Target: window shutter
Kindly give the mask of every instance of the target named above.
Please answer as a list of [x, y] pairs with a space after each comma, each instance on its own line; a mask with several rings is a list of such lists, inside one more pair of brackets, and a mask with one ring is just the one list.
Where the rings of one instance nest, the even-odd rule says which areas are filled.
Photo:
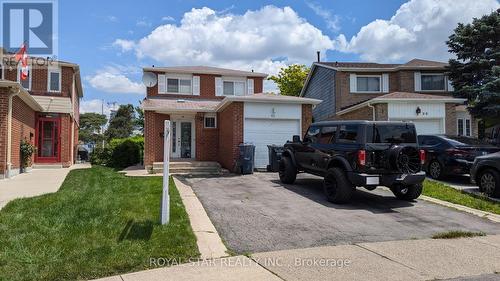
[[163, 74], [159, 74], [158, 77], [158, 93], [165, 93], [166, 91], [166, 82], [165, 75]]
[[200, 95], [200, 76], [193, 76], [192, 81], [193, 86], [192, 84], [193, 95]]
[[350, 74], [350, 92], [353, 93], [357, 92], [357, 81], [356, 74]]
[[254, 79], [247, 79], [247, 86], [248, 90], [247, 94], [249, 95], [253, 95], [254, 93]]
[[220, 77], [215, 77], [215, 84], [216, 96], [222, 96], [223, 94], [223, 87], [222, 78]]
[[447, 82], [447, 91], [452, 92], [454, 91], [454, 88], [452, 84], [452, 82], [448, 77], [446, 78]]
[[389, 74], [385, 73], [383, 74], [382, 75], [382, 92], [385, 93], [389, 93]]
[[414, 72], [414, 81], [415, 91], [421, 91], [421, 73], [419, 72]]

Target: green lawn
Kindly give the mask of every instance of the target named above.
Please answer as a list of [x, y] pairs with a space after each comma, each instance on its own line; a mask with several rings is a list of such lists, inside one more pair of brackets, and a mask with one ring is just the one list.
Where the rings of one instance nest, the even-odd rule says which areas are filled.
[[[150, 268], [150, 258], [181, 259], [185, 260], [199, 255], [194, 234], [190, 226], [189, 220], [176, 188], [171, 188], [171, 219], [169, 225], [163, 226], [159, 224], [162, 177], [133, 178], [125, 177], [108, 168], [94, 167], [90, 169], [72, 171], [68, 176], [58, 192], [33, 198], [19, 199], [9, 203], [0, 213], [0, 280], [64, 280], [89, 279]], [[171, 179], [170, 186], [175, 186]]]
[[451, 187], [441, 183], [429, 180], [425, 180], [422, 194], [431, 197], [442, 200], [476, 209], [493, 213], [500, 214], [500, 203], [495, 202], [486, 198], [481, 198], [481, 197], [472, 195], [455, 189]]

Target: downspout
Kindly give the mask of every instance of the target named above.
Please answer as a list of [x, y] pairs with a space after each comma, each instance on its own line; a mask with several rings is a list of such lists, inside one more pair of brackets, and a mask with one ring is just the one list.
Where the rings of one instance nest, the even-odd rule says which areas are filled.
[[13, 97], [19, 95], [19, 94], [21, 90], [18, 88], [16, 93], [9, 94], [8, 99], [8, 105], [7, 126], [7, 169], [6, 178], [10, 178], [11, 176], [11, 169], [12, 165], [11, 161], [12, 145], [12, 117]]
[[376, 121], [376, 116], [375, 107], [370, 103], [368, 103], [368, 107], [372, 109], [372, 121]]

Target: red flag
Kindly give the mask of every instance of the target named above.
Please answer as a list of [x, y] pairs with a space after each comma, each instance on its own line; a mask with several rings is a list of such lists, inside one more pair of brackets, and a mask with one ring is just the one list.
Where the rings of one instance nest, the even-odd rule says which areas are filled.
[[22, 61], [21, 62], [21, 74], [20, 76], [21, 80], [26, 80], [28, 77], [29, 70], [28, 67], [28, 60], [27, 47], [25, 43], [23, 43], [21, 47], [17, 53], [15, 54], [15, 58], [16, 62]]

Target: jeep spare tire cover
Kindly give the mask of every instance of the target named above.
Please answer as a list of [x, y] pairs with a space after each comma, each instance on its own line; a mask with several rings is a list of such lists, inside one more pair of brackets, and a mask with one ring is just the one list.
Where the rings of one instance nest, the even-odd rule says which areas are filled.
[[389, 153], [389, 163], [392, 169], [398, 172], [408, 174], [416, 173], [420, 171], [421, 167], [419, 154], [419, 150], [414, 147], [408, 146], [395, 145], [390, 148]]

